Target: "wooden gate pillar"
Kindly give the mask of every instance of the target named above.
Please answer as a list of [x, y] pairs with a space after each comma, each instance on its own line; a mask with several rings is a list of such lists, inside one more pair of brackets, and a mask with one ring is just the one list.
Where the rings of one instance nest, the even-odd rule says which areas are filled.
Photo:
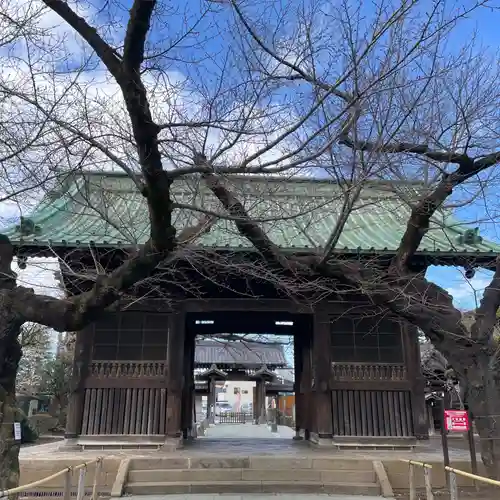
[[314, 318], [313, 352], [312, 361], [314, 385], [313, 391], [314, 397], [314, 434], [314, 440], [326, 444], [327, 440], [331, 443], [333, 436], [333, 420], [332, 395], [330, 387], [331, 371], [331, 335], [328, 315], [320, 310], [315, 313]]
[[84, 411], [85, 395], [85, 383], [92, 357], [92, 349], [94, 328], [90, 327], [76, 333], [76, 338], [75, 342], [71, 388], [68, 405], [68, 410], [65, 433], [65, 439], [74, 439], [80, 436]]
[[294, 338], [294, 384], [295, 406], [295, 428], [296, 434], [294, 439], [302, 439], [301, 430], [305, 428], [303, 423], [304, 417], [303, 413], [304, 409], [303, 394], [301, 391], [301, 383], [303, 371], [303, 337], [306, 332], [302, 332], [301, 334], [296, 334]]
[[311, 360], [312, 352], [311, 348], [312, 340], [311, 332], [307, 332], [303, 339], [301, 346], [302, 362], [302, 372], [300, 382], [300, 387], [302, 410], [301, 432], [306, 440], [310, 440], [310, 435], [312, 428], [313, 403], [312, 398], [312, 358]]
[[408, 379], [412, 382], [411, 395], [413, 419], [413, 426], [414, 436], [421, 441], [429, 438], [429, 431], [426, 406], [425, 401], [425, 379], [422, 373], [420, 354], [420, 348], [418, 338], [418, 332], [415, 326], [405, 323], [402, 328], [404, 342], [405, 358]]
[[253, 419], [256, 424], [258, 420], [258, 407], [259, 409], [258, 396], [257, 387], [256, 384], [253, 388], [253, 407], [252, 405], [253, 413]]
[[195, 344], [195, 336], [186, 334], [185, 336], [184, 353], [184, 372], [183, 397], [182, 420], [182, 427], [184, 438], [192, 437], [194, 396], [195, 389], [194, 378], [194, 366]]
[[168, 367], [167, 376], [167, 389], [166, 434], [168, 438], [180, 439], [182, 435], [182, 421], [184, 366], [185, 352], [184, 354], [185, 340], [185, 329], [184, 314], [180, 313], [176, 313], [169, 316], [167, 354]]
[[258, 404], [257, 410], [258, 424], [265, 424], [267, 420], [266, 415], [267, 411], [266, 406], [266, 383], [264, 379], [258, 379], [256, 383], [257, 402]]
[[207, 400], [207, 417], [210, 423], [214, 423], [215, 419], [216, 403], [216, 377], [210, 377], [208, 383], [209, 392]]

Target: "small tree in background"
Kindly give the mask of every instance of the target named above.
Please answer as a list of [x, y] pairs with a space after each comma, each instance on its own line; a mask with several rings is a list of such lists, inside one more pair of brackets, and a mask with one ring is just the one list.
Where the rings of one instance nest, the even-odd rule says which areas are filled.
[[45, 367], [44, 372], [43, 391], [52, 397], [51, 413], [57, 416], [57, 425], [58, 429], [64, 429], [66, 422], [66, 414], [71, 388], [71, 382], [75, 335], [71, 333], [67, 333], [59, 336], [57, 350], [55, 358], [48, 362]]
[[22, 357], [20, 361], [16, 387], [18, 392], [27, 392], [33, 394], [41, 391], [45, 376], [46, 368], [53, 358], [51, 351], [51, 334], [49, 329], [41, 325], [35, 324], [25, 324], [22, 328], [20, 336], [20, 342], [22, 350]]

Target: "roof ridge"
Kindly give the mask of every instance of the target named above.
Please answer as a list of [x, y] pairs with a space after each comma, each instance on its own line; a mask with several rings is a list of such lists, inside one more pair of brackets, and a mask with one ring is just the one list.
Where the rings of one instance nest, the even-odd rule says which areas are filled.
[[[286, 181], [295, 183], [336, 185], [345, 184], [358, 184], [347, 180], [340, 182], [330, 178], [320, 178], [309, 176], [296, 175], [292, 177], [291, 176], [261, 173], [232, 173], [223, 175], [230, 179], [237, 179], [255, 181], [262, 181], [281, 182]], [[365, 184], [376, 186], [425, 186], [424, 182], [420, 181], [388, 179], [367, 179], [362, 181]], [[81, 177], [85, 176], [94, 177], [123, 178], [131, 178], [126, 172], [120, 171], [109, 171], [109, 172], [97, 170], [83, 170], [69, 174], [74, 177]], [[185, 174], [180, 178], [195, 178], [199, 174]], [[142, 177], [139, 172], [136, 177]], [[318, 168], [316, 165], [309, 168]]]

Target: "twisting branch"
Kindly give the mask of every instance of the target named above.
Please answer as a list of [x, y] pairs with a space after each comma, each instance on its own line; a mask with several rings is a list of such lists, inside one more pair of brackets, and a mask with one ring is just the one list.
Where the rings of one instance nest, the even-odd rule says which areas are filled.
[[43, 0], [44, 4], [56, 13], [74, 29], [94, 50], [109, 71], [116, 79], [120, 77], [121, 63], [114, 49], [101, 38], [94, 27], [90, 26], [83, 18], [77, 15], [65, 1], [61, 0]]
[[212, 173], [207, 172], [211, 167], [205, 155], [199, 153], [194, 156], [194, 166], [201, 167], [204, 171], [202, 178], [209, 189], [218, 199], [229, 214], [233, 217], [238, 230], [242, 236], [246, 237], [263, 256], [268, 261], [279, 265], [285, 269], [291, 269], [290, 262], [282, 253], [277, 245], [273, 243], [261, 228], [250, 217], [242, 204], [224, 185], [220, 177]]
[[134, 1], [133, 5], [130, 11], [130, 15], [125, 38], [123, 54], [123, 64], [125, 71], [132, 73], [138, 73], [141, 65], [144, 59], [145, 45], [146, 38], [150, 27], [150, 22], [156, 3], [157, 2], [149, 0], [147, 1]]
[[[16, 298], [13, 302], [18, 316], [24, 321], [35, 322], [52, 328], [58, 331], [77, 331], [95, 319], [107, 307], [111, 306], [122, 298], [124, 292], [129, 289], [140, 280], [148, 277], [158, 265], [165, 263], [165, 254], [156, 250], [151, 239], [136, 252], [136, 253], [110, 274], [97, 276], [92, 289], [77, 296], [66, 299], [58, 299], [53, 297], [35, 294], [33, 290], [25, 287], [17, 287], [10, 292]], [[193, 243], [198, 238], [210, 231], [215, 219], [210, 216], [204, 216], [199, 222], [192, 226], [184, 228], [179, 235], [177, 249]], [[12, 246], [6, 237], [0, 237], [0, 255], [6, 255], [10, 262], [1, 263], [9, 268], [12, 261], [12, 252], [7, 249]], [[169, 256], [175, 255], [173, 251]]]
[[434, 190], [429, 194], [421, 199], [413, 208], [408, 223], [397, 252], [391, 263], [391, 272], [400, 273], [406, 273], [408, 266], [408, 262], [417, 250], [424, 236], [429, 228], [430, 219], [452, 193], [453, 189], [474, 176], [496, 164], [500, 161], [500, 151], [475, 159], [466, 154], [462, 154], [451, 151], [441, 151], [433, 150], [426, 145], [402, 143], [393, 143], [382, 145], [371, 142], [354, 141], [344, 137], [340, 143], [355, 150], [389, 154], [404, 153], [424, 156], [432, 160], [445, 163], [453, 163], [459, 165], [454, 171], [444, 175]]
[[146, 185], [142, 192], [148, 201], [151, 229], [151, 241], [155, 251], [170, 253], [175, 248], [175, 229], [172, 223], [172, 202], [170, 194], [171, 181], [163, 169], [158, 143], [159, 129], [153, 121], [147, 93], [138, 70], [143, 59], [145, 40], [156, 1], [152, 0], [146, 2], [135, 0], [131, 12], [127, 28], [125, 44], [127, 60], [126, 64], [119, 60], [113, 48], [98, 35], [96, 30], [80, 17], [62, 0], [44, 0], [46, 5], [56, 12], [84, 38], [92, 47], [111, 73], [120, 87], [124, 98], [131, 123], [139, 158], [139, 162]]
[[497, 257], [496, 264], [496, 269], [492, 280], [485, 290], [479, 306], [476, 310], [475, 315], [476, 320], [471, 329], [471, 336], [481, 342], [487, 342], [491, 344], [493, 341], [493, 330], [497, 322], [497, 312], [500, 307], [500, 257]]
[[402, 238], [397, 252], [391, 263], [390, 272], [405, 273], [408, 268], [408, 264], [410, 259], [417, 250], [424, 236], [429, 228], [430, 219], [452, 193], [453, 189], [472, 177], [495, 164], [500, 160], [500, 153], [496, 153], [477, 160], [465, 155], [454, 157], [459, 166], [456, 170], [448, 174], [445, 174], [434, 190], [428, 195], [423, 197], [413, 208], [404, 234]]
[[[209, 188], [231, 216], [235, 217], [237, 227], [241, 235], [248, 239], [270, 264], [279, 265], [281, 269], [293, 272], [295, 276], [320, 277], [334, 289], [336, 284], [346, 285], [353, 291], [359, 290], [375, 304], [387, 308], [396, 314], [424, 330], [433, 342], [437, 343], [445, 356], [459, 360], [468, 356], [471, 349], [476, 347], [467, 334], [467, 330], [461, 322], [461, 313], [453, 306], [451, 296], [443, 289], [420, 276], [392, 276], [376, 266], [365, 266], [359, 262], [332, 260], [326, 261], [318, 253], [303, 257], [285, 255], [252, 219], [236, 196], [225, 187], [221, 178], [215, 174], [203, 173], [202, 177]], [[195, 158], [195, 164], [203, 166], [206, 171], [210, 166], [205, 157], [199, 153]]]
[[184, 228], [179, 234], [177, 238], [179, 245], [186, 245], [194, 242], [198, 238], [209, 232], [217, 219], [214, 215], [205, 214], [196, 225]]
[[[135, 0], [128, 25], [125, 43], [126, 61], [123, 65], [113, 50], [84, 19], [76, 15], [66, 2], [59, 0], [44, 0], [46, 5], [52, 9], [81, 35], [96, 52], [121, 88], [130, 118], [139, 156], [139, 161], [146, 186], [142, 191], [147, 199], [151, 226], [149, 241], [121, 266], [108, 275], [99, 276], [91, 290], [70, 299], [59, 299], [37, 295], [31, 289], [16, 287], [7, 292], [14, 295], [17, 315], [21, 321], [31, 321], [49, 326], [59, 331], [76, 331], [95, 319], [102, 310], [118, 301], [124, 292], [140, 280], [149, 276], [157, 266], [171, 255], [178, 245], [172, 220], [172, 203], [170, 195], [171, 181], [163, 169], [158, 146], [158, 127], [153, 123], [145, 87], [142, 82], [139, 69], [144, 55], [144, 46], [155, 2]], [[206, 219], [193, 228], [181, 232], [180, 244], [186, 244], [208, 231], [212, 222]], [[10, 242], [5, 238], [0, 243], [4, 246], [10, 246]], [[10, 269], [12, 255], [7, 252], [11, 259], [7, 263]]]

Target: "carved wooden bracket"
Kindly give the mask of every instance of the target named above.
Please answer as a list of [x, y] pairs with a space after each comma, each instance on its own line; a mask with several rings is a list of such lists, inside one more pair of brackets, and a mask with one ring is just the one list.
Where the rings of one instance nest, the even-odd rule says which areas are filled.
[[340, 363], [334, 362], [332, 365], [332, 376], [335, 381], [407, 381], [407, 371], [405, 365], [387, 364], [375, 364], [353, 363]]
[[120, 378], [120, 377], [137, 379], [138, 378], [164, 378], [167, 373], [167, 363], [164, 361], [93, 361], [89, 368], [89, 376], [92, 378]]

